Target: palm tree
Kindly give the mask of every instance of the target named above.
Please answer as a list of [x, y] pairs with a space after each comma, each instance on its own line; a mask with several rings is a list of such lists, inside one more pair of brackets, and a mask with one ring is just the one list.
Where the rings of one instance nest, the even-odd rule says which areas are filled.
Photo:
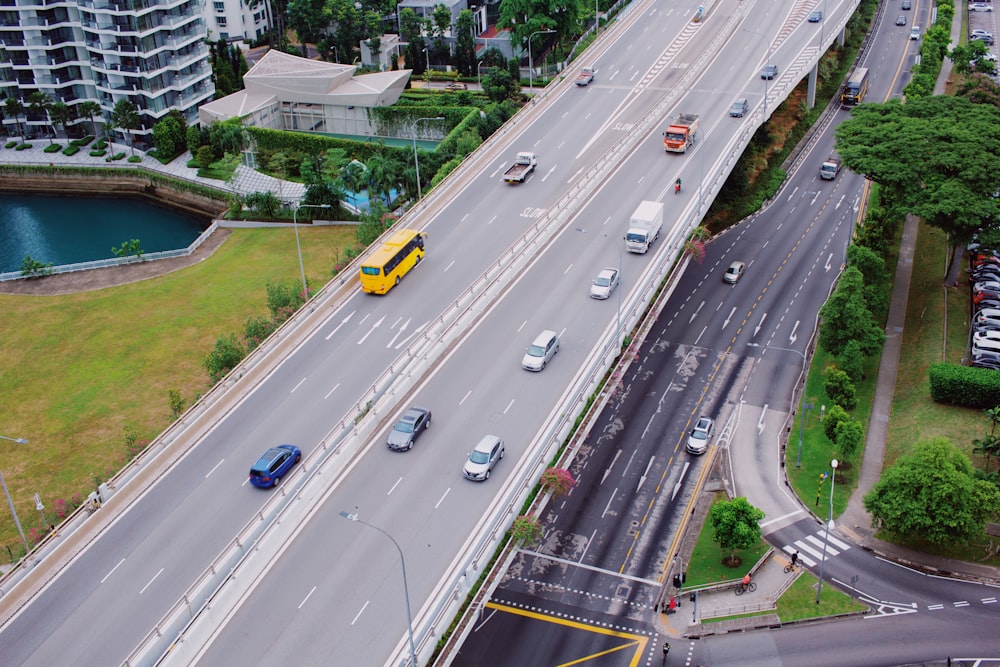
[[93, 133], [96, 139], [98, 132], [96, 121], [94, 120], [95, 116], [101, 116], [102, 112], [101, 106], [96, 101], [88, 100], [77, 105], [77, 110], [79, 117], [88, 119], [92, 122]]
[[17, 126], [17, 131], [19, 136], [23, 137], [20, 124], [19, 117], [23, 114], [25, 109], [23, 103], [17, 98], [12, 96], [6, 98], [3, 103], [5, 115], [9, 118], [14, 119]]
[[112, 120], [113, 126], [123, 130], [132, 155], [134, 156], [134, 149], [131, 131], [137, 129], [140, 124], [139, 114], [134, 104], [129, 99], [122, 99], [116, 103], [112, 113]]
[[73, 108], [61, 101], [53, 103], [49, 116], [53, 124], [61, 126], [68, 137], [68, 131], [67, 127], [71, 122], [75, 120], [75, 113]]
[[48, 94], [40, 91], [33, 91], [28, 98], [28, 106], [32, 114], [36, 116], [44, 114], [46, 123], [46, 129], [51, 145], [53, 141], [51, 129], [51, 120], [48, 115], [48, 113], [52, 106], [52, 99]]

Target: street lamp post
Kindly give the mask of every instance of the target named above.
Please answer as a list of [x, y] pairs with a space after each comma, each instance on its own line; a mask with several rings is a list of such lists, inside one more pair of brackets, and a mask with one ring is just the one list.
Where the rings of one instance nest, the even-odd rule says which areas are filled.
[[413, 150], [415, 166], [418, 195], [418, 202], [422, 197], [422, 191], [420, 181], [419, 166], [416, 142], [417, 124], [422, 121], [440, 120], [444, 120], [444, 117], [439, 116], [437, 117], [431, 117], [419, 118], [414, 121], [414, 125], [412, 138], [413, 142]]
[[550, 34], [557, 31], [552, 30], [539, 30], [530, 34], [527, 42], [529, 59], [529, 95], [531, 94], [533, 87], [533, 65], [531, 47], [531, 40], [535, 35], [542, 34]]
[[748, 347], [762, 347], [766, 349], [771, 349], [792, 352], [799, 355], [802, 359], [802, 371], [801, 371], [803, 386], [800, 396], [800, 403], [799, 407], [800, 419], [800, 429], [796, 462], [796, 468], [801, 468], [801, 461], [803, 441], [803, 433], [806, 405], [804, 401], [806, 390], [806, 364], [807, 358], [805, 353], [792, 348], [774, 347], [766, 345], [762, 346], [756, 343], [748, 343]]
[[835, 473], [838, 466], [838, 461], [834, 458], [831, 462], [832, 473], [831, 478], [829, 516], [826, 529], [820, 569], [819, 581], [817, 589], [816, 604], [819, 604], [823, 581], [825, 563], [830, 531], [834, 527], [833, 514], [833, 500], [835, 480]]
[[481, 91], [482, 88], [481, 83], [481, 68], [484, 63], [480, 60], [477, 64], [477, 84]]
[[[27, 553], [30, 549], [29, 545], [24, 533], [18, 517], [10, 494], [4, 478], [0, 471], [0, 484], [6, 497], [7, 502], [11, 511], [14, 522], [24, 545]], [[0, 439], [6, 440], [20, 444], [28, 444], [28, 440], [21, 438], [13, 438], [0, 435]]]
[[321, 204], [317, 205], [311, 204], [296, 204], [293, 210], [293, 227], [296, 241], [298, 257], [303, 288], [303, 298], [308, 301], [308, 289], [304, 270], [304, 266], [299, 235], [297, 227], [297, 212], [301, 207], [318, 208], [330, 208], [330, 204]]
[[410, 654], [410, 665], [413, 667], [417, 666], [411, 614], [405, 563], [405, 559], [401, 548], [397, 541], [387, 532], [379, 527], [360, 519], [356, 513], [349, 513], [342, 510], [339, 515], [352, 521], [359, 523], [375, 530], [387, 537], [395, 547], [399, 555], [401, 565], [406, 612]]

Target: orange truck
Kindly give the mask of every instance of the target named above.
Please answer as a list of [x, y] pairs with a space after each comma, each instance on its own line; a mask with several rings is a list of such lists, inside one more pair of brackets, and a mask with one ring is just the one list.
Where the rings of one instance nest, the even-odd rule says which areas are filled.
[[689, 147], [697, 141], [699, 129], [699, 116], [691, 114], [680, 114], [672, 121], [664, 133], [664, 148], [666, 152], [672, 152], [685, 153]]

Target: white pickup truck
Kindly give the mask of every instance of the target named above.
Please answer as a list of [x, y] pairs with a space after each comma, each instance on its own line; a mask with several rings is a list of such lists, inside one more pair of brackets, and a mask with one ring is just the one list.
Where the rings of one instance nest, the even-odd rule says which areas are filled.
[[533, 172], [537, 164], [537, 157], [535, 153], [531, 152], [519, 152], [513, 165], [508, 168], [504, 174], [503, 178], [504, 182], [511, 183], [523, 183], [529, 173]]

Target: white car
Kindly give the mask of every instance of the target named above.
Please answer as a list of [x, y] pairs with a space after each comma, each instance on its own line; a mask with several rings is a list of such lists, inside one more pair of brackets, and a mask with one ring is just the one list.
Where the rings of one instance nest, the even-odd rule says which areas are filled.
[[706, 452], [714, 427], [714, 420], [705, 416], [701, 416], [696, 423], [695, 427], [690, 432], [686, 445], [687, 452], [696, 455], [700, 455]]
[[968, 6], [968, 10], [971, 12], [992, 12], [992, 8], [989, 4], [983, 3], [973, 3]]
[[972, 348], [974, 357], [979, 351], [996, 352], [1000, 352], [1000, 340], [987, 339], [974, 340]]
[[489, 478], [494, 467], [503, 458], [505, 446], [502, 439], [494, 435], [487, 435], [480, 440], [470, 454], [463, 468], [463, 474], [465, 478], [475, 481], [485, 481]]
[[522, 367], [527, 370], [537, 372], [542, 371], [559, 349], [559, 338], [555, 331], [548, 330], [544, 330], [535, 338], [532, 344], [528, 347], [522, 360]]
[[920, 27], [913, 27], [911, 30], [909, 40], [920, 40]]
[[609, 298], [618, 285], [619, 279], [619, 273], [617, 269], [608, 267], [601, 270], [594, 280], [590, 289], [590, 297], [603, 300]]
[[981, 331], [973, 334], [973, 345], [975, 346], [985, 341], [994, 341], [1000, 344], [1000, 331]]

